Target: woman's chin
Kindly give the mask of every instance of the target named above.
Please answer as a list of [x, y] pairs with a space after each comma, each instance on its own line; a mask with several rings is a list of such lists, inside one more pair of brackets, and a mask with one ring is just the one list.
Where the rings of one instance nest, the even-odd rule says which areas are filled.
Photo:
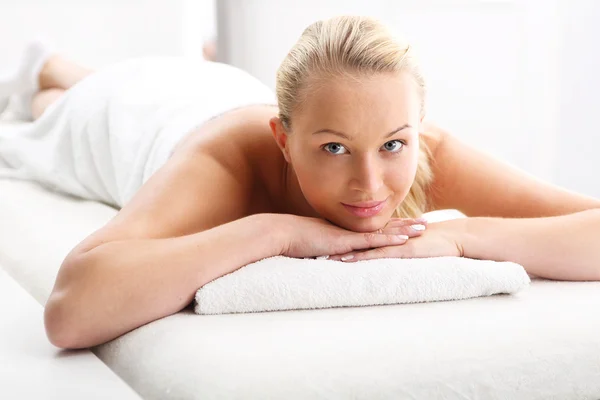
[[345, 229], [350, 230], [356, 232], [373, 232], [384, 228], [390, 219], [378, 214], [378, 216], [366, 218], [351, 218], [353, 219], [345, 218], [340, 218], [334, 221], [331, 220], [329, 221]]

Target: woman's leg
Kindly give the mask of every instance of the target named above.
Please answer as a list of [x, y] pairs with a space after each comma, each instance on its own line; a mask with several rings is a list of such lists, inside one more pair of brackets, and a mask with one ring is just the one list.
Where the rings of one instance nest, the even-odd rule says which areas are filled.
[[68, 89], [93, 72], [93, 70], [86, 68], [66, 59], [59, 55], [52, 55], [46, 62], [40, 71], [39, 78], [39, 86], [40, 90], [55, 88], [66, 90]]
[[48, 106], [49, 106], [57, 100], [64, 94], [65, 90], [58, 88], [50, 88], [38, 92], [33, 96], [31, 104], [31, 114], [34, 120], [37, 120], [44, 112]]
[[93, 71], [68, 60], [58, 55], [52, 55], [46, 62], [40, 71], [39, 78], [39, 92], [35, 93], [32, 99], [31, 105], [33, 118], [36, 119], [40, 117], [46, 109], [49, 106], [61, 97], [65, 91], [93, 72]]

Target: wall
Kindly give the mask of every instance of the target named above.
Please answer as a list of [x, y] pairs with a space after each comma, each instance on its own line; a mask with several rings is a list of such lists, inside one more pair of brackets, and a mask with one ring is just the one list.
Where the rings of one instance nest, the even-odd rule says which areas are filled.
[[38, 37], [50, 43], [59, 51], [76, 61], [94, 67], [100, 67], [112, 62], [132, 57], [160, 54], [165, 55], [200, 55], [203, 39], [212, 35], [215, 30], [214, 3], [210, 0], [54, 0], [0, 0], [0, 67], [14, 60], [22, 48], [31, 38]]
[[557, 113], [560, 117], [555, 142], [555, 157], [552, 170], [556, 183], [600, 197], [600, 127], [598, 123], [598, 117], [600, 109], [600, 45], [598, 39], [600, 35], [600, 26], [597, 22], [600, 18], [600, 2], [593, 0], [580, 0], [570, 3], [564, 2], [560, 8], [561, 22], [561, 37], [559, 53], [560, 84]]

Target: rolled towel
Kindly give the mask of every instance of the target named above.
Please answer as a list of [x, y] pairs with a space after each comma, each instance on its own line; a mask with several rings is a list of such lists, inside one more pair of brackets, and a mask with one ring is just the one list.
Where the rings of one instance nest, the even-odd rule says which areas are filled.
[[219, 314], [287, 310], [412, 303], [465, 299], [503, 293], [512, 294], [528, 286], [531, 280], [522, 266], [511, 262], [498, 262], [455, 257], [443, 257], [412, 259], [399, 259], [393, 258], [358, 261], [353, 263], [319, 259], [300, 259], [276, 256], [250, 264], [205, 285], [198, 290], [195, 297], [195, 312], [199, 314]]

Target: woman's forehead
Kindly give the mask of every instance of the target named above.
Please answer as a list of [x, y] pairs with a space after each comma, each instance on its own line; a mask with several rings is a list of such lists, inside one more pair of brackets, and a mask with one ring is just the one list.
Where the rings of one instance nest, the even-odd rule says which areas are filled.
[[337, 126], [371, 125], [377, 122], [385, 125], [402, 123], [415, 124], [419, 121], [421, 99], [416, 85], [409, 76], [387, 75], [382, 74], [362, 79], [331, 79], [317, 86], [312, 86], [312, 90], [307, 93], [302, 105], [293, 114], [294, 123], [308, 127], [317, 124], [329, 123]]

